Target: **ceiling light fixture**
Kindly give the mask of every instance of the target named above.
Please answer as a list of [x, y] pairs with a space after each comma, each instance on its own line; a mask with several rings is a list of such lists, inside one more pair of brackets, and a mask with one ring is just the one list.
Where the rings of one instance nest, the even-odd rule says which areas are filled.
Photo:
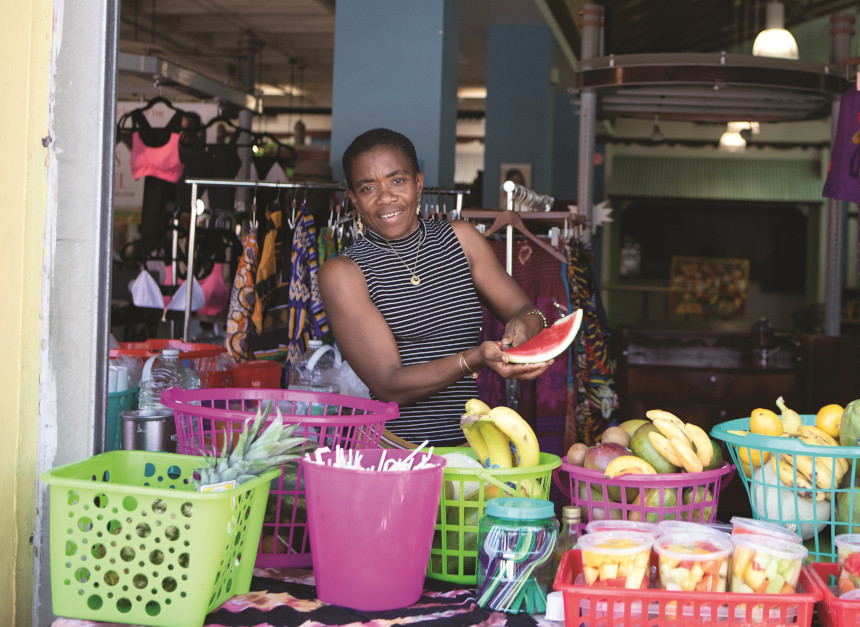
[[654, 124], [649, 140], [655, 142], [661, 142], [664, 138], [664, 136], [660, 129], [659, 124], [659, 115], [655, 114]]
[[747, 148], [747, 143], [753, 134], [758, 134], [759, 130], [759, 123], [747, 121], [745, 122], [728, 122], [726, 129], [721, 136], [719, 142], [719, 149], [726, 152], [742, 152]]
[[790, 32], [784, 28], [784, 7], [782, 2], [767, 2], [765, 27], [756, 38], [753, 45], [753, 55], [757, 56], [795, 59], [799, 58], [797, 44]]

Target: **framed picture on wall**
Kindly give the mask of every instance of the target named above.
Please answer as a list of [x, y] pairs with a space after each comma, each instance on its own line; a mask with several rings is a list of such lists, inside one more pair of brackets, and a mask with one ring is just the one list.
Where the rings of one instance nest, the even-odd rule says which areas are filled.
[[749, 259], [727, 258], [691, 257], [673, 256], [671, 260], [669, 310], [674, 315], [693, 315], [728, 319], [744, 316], [746, 308], [750, 265]]
[[511, 180], [515, 183], [531, 188], [532, 184], [532, 166], [528, 163], [502, 163], [500, 166], [500, 196], [499, 207], [507, 209], [507, 194], [501, 189], [501, 185], [507, 180]]

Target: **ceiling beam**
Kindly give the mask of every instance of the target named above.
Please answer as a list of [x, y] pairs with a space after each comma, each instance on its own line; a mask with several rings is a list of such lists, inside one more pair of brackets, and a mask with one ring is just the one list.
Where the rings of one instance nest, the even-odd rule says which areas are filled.
[[[551, 29], [558, 45], [573, 71], [578, 71], [578, 59], [577, 54], [581, 47], [581, 38], [571, 12], [564, 0], [535, 0], [536, 5], [547, 24]], [[577, 0], [575, 4], [583, 4], [581, 0]]]

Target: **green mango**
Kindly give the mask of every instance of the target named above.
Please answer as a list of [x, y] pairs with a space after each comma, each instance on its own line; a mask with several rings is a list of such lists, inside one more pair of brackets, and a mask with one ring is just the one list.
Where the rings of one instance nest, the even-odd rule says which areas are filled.
[[[444, 551], [447, 556], [446, 563], [447, 568], [443, 574], [443, 553], [432, 553], [430, 560], [430, 571], [436, 574], [459, 575], [472, 576], [476, 574], [477, 539], [477, 529], [481, 515], [480, 507], [464, 507], [463, 516], [464, 522], [461, 528], [460, 521], [459, 506], [450, 506], [446, 513], [446, 544]], [[443, 549], [442, 542], [442, 531], [437, 529], [434, 534], [432, 548], [437, 549]], [[461, 554], [454, 551], [463, 553], [463, 567], [461, 572], [459, 561]], [[461, 531], [463, 540], [461, 549], [460, 543]], [[472, 528], [476, 530], [466, 530]]]
[[[860, 399], [850, 402], [844, 409], [841, 420], [839, 430], [839, 442], [841, 446], [860, 446]], [[855, 473], [860, 477], [860, 463], [855, 464]]]
[[853, 485], [846, 486], [848, 490], [836, 494], [836, 512], [834, 522], [834, 532], [836, 535], [846, 533], [860, 533], [860, 488], [852, 484], [855, 482], [849, 482]]

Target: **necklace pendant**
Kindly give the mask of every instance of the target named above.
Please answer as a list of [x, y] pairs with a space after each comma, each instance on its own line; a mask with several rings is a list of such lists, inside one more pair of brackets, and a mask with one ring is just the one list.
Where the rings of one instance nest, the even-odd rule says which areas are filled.
[[413, 274], [410, 280], [411, 284], [414, 286], [418, 286], [420, 283], [420, 279], [417, 275]]

